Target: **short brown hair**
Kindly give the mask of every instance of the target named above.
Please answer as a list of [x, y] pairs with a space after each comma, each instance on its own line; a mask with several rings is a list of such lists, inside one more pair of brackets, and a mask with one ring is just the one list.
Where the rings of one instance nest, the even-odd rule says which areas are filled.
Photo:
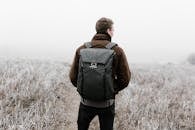
[[112, 20], [108, 18], [103, 17], [99, 19], [96, 23], [96, 32], [99, 33], [106, 33], [107, 31], [107, 29], [111, 29], [112, 28], [113, 22]]

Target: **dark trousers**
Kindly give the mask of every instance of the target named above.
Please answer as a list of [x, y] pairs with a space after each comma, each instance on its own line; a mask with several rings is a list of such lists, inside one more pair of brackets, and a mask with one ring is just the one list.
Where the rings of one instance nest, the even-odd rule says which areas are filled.
[[90, 123], [95, 116], [98, 115], [100, 124], [100, 130], [113, 130], [113, 126], [115, 111], [115, 106], [114, 104], [106, 108], [97, 108], [84, 105], [81, 103], [80, 102], [78, 117], [77, 123], [78, 125], [78, 130], [88, 130], [89, 126]]

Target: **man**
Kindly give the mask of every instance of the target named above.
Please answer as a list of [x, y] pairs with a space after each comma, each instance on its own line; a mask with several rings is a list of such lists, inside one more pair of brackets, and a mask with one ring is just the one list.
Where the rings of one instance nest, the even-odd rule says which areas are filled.
[[[113, 126], [115, 110], [115, 95], [120, 91], [126, 87], [128, 86], [131, 77], [131, 73], [128, 64], [125, 54], [122, 48], [121, 48], [116, 44], [110, 49], [114, 50], [115, 54], [113, 58], [112, 67], [112, 77], [114, 84], [114, 97], [111, 99], [106, 100], [100, 102], [86, 99], [82, 97], [81, 96], [81, 101], [79, 109], [77, 124], [78, 124], [78, 130], [88, 130], [89, 125], [92, 119], [98, 114], [100, 125], [101, 130], [113, 130]], [[110, 42], [111, 44], [111, 39], [113, 36], [114, 30], [113, 26], [113, 22], [111, 19], [102, 17], [104, 18], [99, 19], [96, 24], [96, 32], [97, 32], [91, 41], [91, 48], [105, 48]], [[74, 86], [78, 88], [78, 84], [79, 63], [80, 51], [83, 49], [87, 48], [85, 43], [79, 47], [76, 51], [76, 53], [70, 71], [69, 76], [71, 81]]]

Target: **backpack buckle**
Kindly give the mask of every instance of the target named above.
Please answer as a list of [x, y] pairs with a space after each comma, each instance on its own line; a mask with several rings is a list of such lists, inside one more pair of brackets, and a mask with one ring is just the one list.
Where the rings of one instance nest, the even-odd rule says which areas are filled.
[[91, 65], [89, 67], [92, 69], [96, 69], [97, 67], [97, 63], [91, 63]]

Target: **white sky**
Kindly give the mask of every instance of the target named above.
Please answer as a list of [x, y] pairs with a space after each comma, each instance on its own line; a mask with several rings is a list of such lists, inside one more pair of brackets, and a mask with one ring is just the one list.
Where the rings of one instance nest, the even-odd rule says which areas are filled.
[[83, 42], [90, 41], [95, 32], [95, 24], [98, 19], [104, 16], [113, 19], [115, 30], [113, 41], [118, 43], [125, 51], [129, 61], [129, 63], [134, 62], [173, 62], [178, 61], [184, 58], [189, 54], [195, 51], [195, 0], [111, 0], [100, 0], [96, 1], [90, 0], [73, 0], [69, 1], [61, 0], [2, 0], [0, 3], [0, 56], [13, 57], [49, 57], [71, 62], [76, 48], [80, 46]]

